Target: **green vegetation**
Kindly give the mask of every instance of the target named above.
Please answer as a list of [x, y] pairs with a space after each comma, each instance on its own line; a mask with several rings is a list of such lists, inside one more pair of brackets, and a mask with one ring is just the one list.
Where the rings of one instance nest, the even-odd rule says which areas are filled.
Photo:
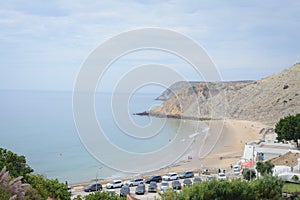
[[300, 181], [299, 180], [299, 177], [296, 175], [294, 175], [291, 179], [296, 182]]
[[28, 174], [26, 177], [26, 182], [30, 184], [38, 193], [42, 198], [40, 199], [47, 199], [47, 197], [49, 197], [53, 199], [63, 200], [67, 200], [70, 199], [70, 194], [68, 191], [67, 185], [63, 183], [61, 183], [56, 179], [52, 180], [48, 179], [45, 179], [43, 175]]
[[90, 194], [86, 196], [83, 198], [81, 198], [80, 196], [76, 196], [78, 197], [74, 198], [74, 200], [84, 200], [82, 199], [87, 200], [124, 200], [127, 198], [125, 197], [120, 197], [116, 194], [110, 194], [107, 192], [96, 192], [91, 194]]
[[299, 148], [298, 139], [300, 139], [300, 113], [296, 115], [295, 116], [291, 115], [288, 116], [284, 118], [280, 119], [280, 121], [276, 124], [275, 128], [275, 132], [278, 134], [277, 139], [279, 141], [286, 141], [293, 140], [297, 145]]
[[21, 176], [25, 177], [25, 175], [33, 172], [33, 169], [29, 167], [26, 163], [26, 160], [24, 156], [19, 156], [16, 154], [8, 150], [0, 148], [0, 169], [2, 169], [5, 165], [8, 170], [11, 176], [15, 178], [19, 176]]
[[200, 183], [195, 184], [191, 187], [184, 187], [181, 192], [178, 193], [171, 190], [167, 190], [164, 194], [161, 194], [161, 200], [175, 200], [198, 199], [196, 200], [215, 199], [221, 200], [234, 199], [239, 200], [246, 199], [252, 200], [261, 199], [280, 199], [282, 193], [283, 181], [277, 178], [267, 175], [262, 178], [256, 179], [250, 182], [245, 181], [240, 179], [226, 180], [221, 181], [214, 179], [210, 181], [204, 181]]
[[283, 186], [282, 191], [286, 193], [289, 193], [300, 192], [300, 184], [292, 183], [285, 183]]
[[244, 179], [248, 180], [249, 181], [255, 178], [256, 178], [256, 171], [251, 169], [246, 168], [246, 170], [245, 168], [242, 174]]
[[274, 164], [269, 161], [265, 162], [258, 162], [256, 166], [256, 170], [260, 173], [262, 174], [260, 175], [272, 174], [272, 169], [274, 168]]
[[[33, 169], [27, 165], [26, 160], [24, 156], [20, 156], [8, 150], [0, 148], [0, 169], [6, 169], [10, 172], [5, 173], [6, 183], [14, 179], [17, 185], [14, 185], [13, 189], [9, 189], [10, 184], [3, 183], [0, 189], [0, 200], [7, 200], [11, 197], [15, 195], [22, 195], [24, 194], [24, 198], [18, 198], [16, 199], [37, 200], [45, 200], [49, 197], [55, 200], [69, 200], [71, 196], [67, 189], [67, 185], [60, 183], [57, 179], [53, 180], [45, 179], [42, 175], [38, 175], [32, 174]], [[26, 185], [21, 183], [21, 179], [23, 183], [26, 183], [27, 188], [25, 193], [21, 190], [17, 189]], [[16, 189], [16, 193], [12, 192]]]

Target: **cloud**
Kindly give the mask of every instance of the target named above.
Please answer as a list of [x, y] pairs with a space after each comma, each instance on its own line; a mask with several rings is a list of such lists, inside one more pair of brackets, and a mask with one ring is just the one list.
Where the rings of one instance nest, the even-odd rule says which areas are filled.
[[[68, 68], [70, 72], [64, 71], [62, 76], [66, 78], [65, 88], [71, 88], [72, 84], [70, 75], [77, 71], [84, 60], [97, 45], [121, 32], [143, 27], [158, 27], [171, 29], [187, 35], [192, 38], [206, 49], [219, 68], [225, 79], [256, 79], [268, 73], [272, 73], [271, 66], [275, 72], [298, 61], [300, 49], [298, 36], [300, 25], [300, 3], [295, 1], [253, 1], [249, 2], [231, 1], [131, 1], [80, 1], [64, 0], [47, 2], [37, 1], [32, 1], [21, 3], [17, 1], [1, 1], [0, 6], [0, 58], [2, 62], [0, 69], [7, 77], [11, 72], [6, 68], [28, 68], [26, 77], [33, 75], [37, 66], [51, 71], [51, 67], [61, 67]], [[21, 84], [6, 83], [0, 86], [4, 88], [22, 87]], [[39, 87], [45, 87], [52, 84], [46, 82]], [[32, 81], [32, 87], [36, 87], [36, 82]], [[29, 81], [26, 87], [30, 87], [30, 80], [23, 79]], [[249, 68], [253, 69], [251, 73], [248, 72]], [[239, 74], [238, 78], [233, 74]]]

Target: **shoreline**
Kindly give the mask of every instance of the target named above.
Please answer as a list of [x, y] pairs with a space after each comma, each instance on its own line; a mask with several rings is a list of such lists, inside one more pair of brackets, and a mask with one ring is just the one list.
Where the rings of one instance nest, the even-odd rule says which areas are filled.
[[[151, 172], [142, 173], [131, 177], [121, 177], [116, 179], [127, 180], [136, 177], [147, 177], [151, 175], [163, 175], [169, 172], [174, 172], [179, 173], [188, 170], [192, 170], [197, 174], [202, 169], [209, 169], [214, 171], [220, 168], [228, 170], [230, 165], [234, 165], [242, 158], [245, 143], [262, 139], [262, 134], [260, 134], [261, 129], [270, 127], [260, 122], [241, 120], [233, 120], [229, 119], [224, 121], [220, 120], [204, 121], [205, 123], [209, 123], [209, 129], [204, 142], [202, 137], [195, 137], [195, 139], [187, 152], [175, 162], [166, 167], [155, 170]], [[82, 187], [94, 182], [83, 182], [79, 183], [71, 184], [72, 187]], [[212, 147], [208, 152], [203, 152], [199, 147], [205, 148], [212, 145]], [[105, 184], [111, 180], [99, 180], [98, 183]], [[222, 125], [221, 131], [217, 126], [219, 126]]]
[[149, 113], [148, 111], [144, 111], [144, 112], [137, 113], [133, 113], [133, 115], [143, 116], [147, 116], [161, 118], [175, 119], [184, 120], [188, 120], [201, 121], [218, 120], [223, 120], [221, 119], [205, 118], [194, 117], [190, 116], [174, 115], [170, 115], [158, 113]]

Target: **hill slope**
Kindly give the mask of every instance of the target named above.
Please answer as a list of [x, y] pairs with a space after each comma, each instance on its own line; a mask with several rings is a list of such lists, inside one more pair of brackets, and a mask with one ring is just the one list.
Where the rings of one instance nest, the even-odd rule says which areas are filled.
[[201, 119], [217, 119], [224, 118], [245, 120], [258, 121], [268, 124], [273, 125], [281, 118], [290, 114], [295, 114], [300, 112], [300, 63], [299, 63], [281, 72], [255, 82], [225, 82], [207, 83], [201, 82], [187, 85], [181, 89], [175, 90], [174, 95], [171, 95], [167, 100], [157, 107], [144, 113], [152, 116], [167, 117]]

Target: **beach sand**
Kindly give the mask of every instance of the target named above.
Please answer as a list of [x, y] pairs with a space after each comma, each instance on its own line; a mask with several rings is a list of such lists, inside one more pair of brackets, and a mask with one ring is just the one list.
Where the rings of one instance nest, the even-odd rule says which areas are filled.
[[244, 145], [249, 142], [262, 139], [262, 134], [259, 134], [260, 130], [269, 126], [263, 124], [259, 122], [246, 121], [238, 120], [228, 120], [224, 121], [211, 121], [209, 132], [204, 144], [202, 139], [196, 139], [191, 148], [179, 163], [173, 165], [169, 170], [177, 172], [187, 170], [192, 170], [197, 171], [204, 168], [215, 169], [220, 169], [218, 168], [226, 169], [230, 168], [230, 165], [234, 165], [242, 158], [244, 149]]

